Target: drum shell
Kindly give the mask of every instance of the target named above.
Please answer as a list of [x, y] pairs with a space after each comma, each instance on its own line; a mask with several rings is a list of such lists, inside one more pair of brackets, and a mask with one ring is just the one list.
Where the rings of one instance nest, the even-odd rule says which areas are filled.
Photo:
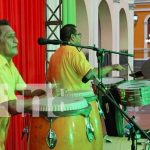
[[[101, 104], [102, 109], [104, 113], [105, 121], [104, 119], [105, 123], [106, 130], [108, 135], [113, 136], [121, 136], [121, 138], [124, 134], [124, 120], [122, 115], [118, 109], [111, 103], [110, 102], [106, 96], [100, 92], [101, 98], [100, 102]], [[125, 80], [124, 78], [116, 77], [106, 77], [102, 79], [102, 81], [105, 86], [106, 90], [106, 94], [107, 94], [114, 97], [114, 99], [118, 105], [121, 104], [120, 97], [120, 95], [118, 91], [117, 86], [125, 82]]]
[[150, 103], [150, 81], [148, 80], [131, 80], [119, 85], [118, 88], [119, 93], [121, 102], [122, 105], [129, 106], [140, 106], [149, 105]]
[[85, 99], [86, 99], [89, 104], [91, 105], [92, 109], [90, 115], [90, 121], [94, 129], [95, 136], [95, 140], [93, 140], [93, 150], [102, 150], [103, 148], [103, 133], [102, 124], [99, 113], [97, 101], [95, 100], [97, 100], [97, 96], [94, 95], [93, 91], [76, 91], [68, 93], [69, 97], [71, 95], [75, 97], [81, 96]]
[[[111, 136], [118, 136], [122, 137], [124, 134], [124, 121], [123, 117], [121, 113], [109, 100], [106, 96], [102, 96], [102, 109], [104, 113], [105, 119], [105, 123], [107, 134]], [[116, 87], [115, 85], [115, 87], [111, 87], [107, 92], [107, 94], [111, 97], [112, 95], [115, 101], [119, 106], [120, 107], [119, 103], [120, 104], [121, 103], [120, 98], [119, 92], [118, 91]]]
[[92, 96], [94, 97], [85, 97], [83, 98], [87, 99], [89, 104], [91, 105], [92, 109], [91, 113], [90, 114], [90, 121], [94, 129], [95, 136], [95, 140], [93, 142], [93, 147], [94, 149], [92, 150], [102, 150], [103, 148], [103, 133], [102, 124], [99, 113], [98, 106], [96, 100], [96, 96]]
[[[57, 141], [56, 146], [52, 149], [55, 150], [77, 150], [81, 148], [82, 147], [87, 150], [93, 150], [93, 144], [88, 141], [86, 134], [86, 124], [85, 117], [81, 115], [77, 115], [71, 116], [69, 114], [69, 116], [53, 118], [52, 121], [52, 128], [55, 133], [57, 137]], [[33, 149], [40, 150], [48, 150], [50, 149], [48, 146], [46, 142], [46, 138], [50, 129], [50, 123], [46, 118], [42, 117], [35, 117], [31, 119], [32, 125], [31, 123], [30, 134], [29, 146], [31, 150], [35, 150]]]
[[[110, 136], [117, 136], [122, 137], [124, 134], [124, 120], [122, 115], [118, 109], [114, 107], [115, 106], [110, 103], [104, 102], [103, 101], [102, 108], [104, 113], [105, 119], [105, 123], [107, 134]], [[105, 101], [104, 97], [103, 100], [104, 101]]]

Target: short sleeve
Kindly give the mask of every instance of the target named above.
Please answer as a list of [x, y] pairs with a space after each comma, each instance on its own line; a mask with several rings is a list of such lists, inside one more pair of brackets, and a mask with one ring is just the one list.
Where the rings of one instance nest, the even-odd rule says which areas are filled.
[[27, 86], [20, 74], [18, 74], [18, 76], [16, 84], [16, 91], [21, 91], [25, 89], [26, 89]]
[[26, 89], [27, 86], [20, 74], [15, 66], [14, 67], [15, 81], [16, 79], [15, 85], [16, 89], [15, 87], [15, 91], [21, 91], [25, 89]]
[[2, 82], [0, 78], [0, 103], [1, 103], [5, 102], [9, 100], [13, 100], [16, 99], [16, 96], [13, 89], [8, 86], [8, 84], [3, 83], [3, 80]]
[[84, 77], [90, 69], [94, 69], [93, 68], [89, 62], [87, 60], [84, 54], [82, 53], [84, 52], [79, 52], [75, 54], [72, 61], [74, 63], [72, 63], [74, 68], [78, 75], [81, 75], [79, 76]]

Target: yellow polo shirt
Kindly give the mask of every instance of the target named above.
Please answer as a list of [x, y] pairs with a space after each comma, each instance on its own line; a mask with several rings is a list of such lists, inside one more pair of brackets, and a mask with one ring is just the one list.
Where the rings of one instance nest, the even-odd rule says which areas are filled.
[[[15, 92], [15, 91], [20, 90], [22, 90], [26, 88], [26, 85], [19, 73], [17, 69], [12, 61], [9, 64], [7, 61], [1, 54], [0, 57], [0, 103], [1, 103], [5, 102], [9, 100], [13, 100], [16, 99]], [[9, 117], [8, 119], [9, 115], [7, 109], [2, 106], [0, 106], [0, 140], [0, 150], [4, 150], [4, 142], [5, 142], [8, 125]]]
[[60, 87], [68, 90], [71, 91], [86, 90], [90, 90], [90, 83], [84, 83], [83, 84], [82, 79], [87, 73], [90, 69], [93, 69], [89, 62], [87, 60], [83, 52], [82, 51], [78, 51], [75, 47], [71, 46], [66, 46], [62, 45], [57, 50], [51, 57], [50, 59], [47, 77], [47, 80], [52, 83], [56, 82], [60, 84]]

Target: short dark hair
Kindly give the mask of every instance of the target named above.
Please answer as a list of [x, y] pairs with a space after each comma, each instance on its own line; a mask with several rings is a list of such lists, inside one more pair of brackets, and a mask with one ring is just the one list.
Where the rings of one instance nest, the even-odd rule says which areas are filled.
[[3, 19], [1, 19], [0, 22], [0, 26], [5, 25], [9, 25], [9, 22], [7, 20]]
[[[0, 26], [6, 25], [10, 25], [8, 21], [4, 19], [1, 19], [0, 22]], [[2, 32], [0, 29], [0, 36]]]
[[73, 24], [67, 24], [65, 25], [64, 25], [60, 31], [60, 39], [63, 41], [69, 41], [71, 38], [71, 34], [75, 34], [77, 31], [76, 30], [76, 26]]

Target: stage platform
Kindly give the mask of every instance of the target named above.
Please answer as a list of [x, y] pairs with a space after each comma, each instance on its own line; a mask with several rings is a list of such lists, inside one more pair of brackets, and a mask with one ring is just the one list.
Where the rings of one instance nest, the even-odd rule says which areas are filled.
[[[109, 142], [107, 139], [107, 142], [104, 138], [103, 149], [104, 150], [131, 150], [131, 143], [132, 143], [130, 139], [129, 141], [127, 137], [113, 137], [109, 136], [106, 138], [111, 140]], [[150, 150], [150, 145], [144, 143], [147, 141], [144, 139], [139, 139], [138, 141], [137, 150]]]

